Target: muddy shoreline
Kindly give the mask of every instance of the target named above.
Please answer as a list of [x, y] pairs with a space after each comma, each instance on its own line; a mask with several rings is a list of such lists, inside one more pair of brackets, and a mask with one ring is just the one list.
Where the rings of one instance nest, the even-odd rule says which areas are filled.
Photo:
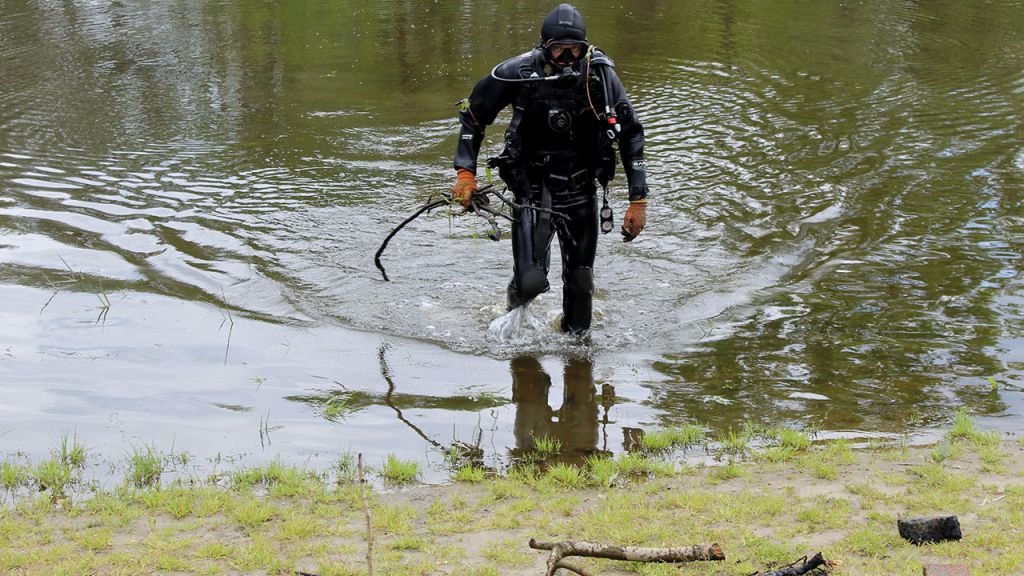
[[[464, 464], [448, 485], [399, 484], [367, 493], [366, 507], [371, 515], [375, 574], [544, 574], [546, 553], [528, 549], [529, 538], [551, 541], [588, 540], [610, 544], [667, 547], [717, 542], [727, 554], [727, 562], [663, 565], [580, 559], [574, 562], [597, 574], [747, 574], [818, 552], [838, 563], [832, 574], [920, 574], [922, 563], [963, 563], [977, 574], [1019, 574], [1024, 562], [1024, 442], [977, 429], [960, 419], [938, 444], [914, 447], [900, 442], [879, 442], [867, 449], [853, 449], [846, 440], [807, 444], [784, 440], [774, 446], [726, 455], [715, 465], [685, 466], [663, 452], [588, 461], [586, 466], [523, 464], [500, 474]], [[299, 571], [323, 575], [366, 574], [366, 511], [351, 459], [328, 472], [280, 464], [228, 470], [215, 479], [149, 483], [137, 474], [125, 474], [123, 483], [80, 496], [55, 497], [52, 489], [39, 493], [40, 462], [22, 468], [21, 483], [4, 489], [5, 506], [0, 509], [0, 571], [7, 574], [64, 573], [129, 574], [275, 574]], [[964, 540], [916, 547], [900, 539], [895, 526], [899, 516], [957, 514], [963, 527]], [[16, 477], [16, 460], [7, 459], [0, 474], [6, 484]], [[375, 465], [369, 474], [379, 479], [393, 472]], [[62, 457], [72, 462], [76, 459], [73, 441]]]

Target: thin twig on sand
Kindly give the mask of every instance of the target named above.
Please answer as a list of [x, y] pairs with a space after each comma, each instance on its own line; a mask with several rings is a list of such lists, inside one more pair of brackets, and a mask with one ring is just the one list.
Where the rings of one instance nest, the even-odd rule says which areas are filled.
[[358, 455], [358, 480], [360, 484], [360, 494], [365, 514], [367, 531], [367, 547], [366, 556], [368, 576], [373, 576], [372, 552], [373, 546], [372, 521], [366, 495], [366, 482], [364, 474], [363, 456], [360, 452]]

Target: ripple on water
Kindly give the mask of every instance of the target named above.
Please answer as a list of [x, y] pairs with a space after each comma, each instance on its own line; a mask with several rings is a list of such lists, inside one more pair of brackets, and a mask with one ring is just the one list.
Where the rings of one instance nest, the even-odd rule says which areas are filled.
[[31, 188], [39, 188], [63, 190], [74, 190], [81, 189], [81, 186], [76, 184], [63, 182], [58, 182], [47, 180], [41, 180], [33, 178], [14, 178], [10, 182]]
[[141, 280], [144, 276], [139, 267], [109, 250], [89, 249], [70, 245], [58, 241], [48, 236], [30, 233], [28, 234], [5, 234], [0, 249], [0, 263], [26, 267], [30, 269], [78, 275], [84, 274], [96, 277], [125, 282]]
[[0, 209], [0, 215], [4, 215], [30, 222], [47, 221], [60, 224], [74, 230], [92, 233], [98, 235], [118, 234], [123, 232], [124, 228], [122, 224], [87, 215], [64, 211], [12, 208]]
[[21, 190], [22, 194], [36, 198], [51, 200], [65, 200], [72, 197], [71, 195], [65, 192], [53, 190], [39, 190], [30, 188]]

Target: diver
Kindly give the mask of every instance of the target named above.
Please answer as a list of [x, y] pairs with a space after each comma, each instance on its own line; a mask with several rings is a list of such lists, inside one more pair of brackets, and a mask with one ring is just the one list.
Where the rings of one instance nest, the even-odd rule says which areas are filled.
[[[647, 192], [644, 153], [644, 132], [609, 57], [588, 42], [583, 18], [574, 6], [562, 3], [543, 19], [539, 45], [530, 51], [500, 63], [475, 86], [469, 98], [461, 102], [460, 134], [454, 161], [458, 176], [451, 195], [469, 210], [476, 186], [477, 159], [485, 131], [504, 107], [514, 107], [501, 154], [487, 163], [495, 168], [521, 208], [513, 211], [515, 222], [512, 229], [513, 273], [507, 292], [508, 310], [525, 305], [550, 288], [547, 278], [552, 237], [558, 235], [562, 265], [563, 297], [562, 331], [583, 335], [591, 328], [594, 281], [593, 271], [599, 227], [603, 233], [612, 230], [612, 216], [607, 199], [607, 187], [615, 172], [618, 151], [628, 183], [629, 206], [621, 229], [624, 241], [632, 241], [645, 227]], [[604, 188], [603, 205], [599, 211], [596, 181]]]

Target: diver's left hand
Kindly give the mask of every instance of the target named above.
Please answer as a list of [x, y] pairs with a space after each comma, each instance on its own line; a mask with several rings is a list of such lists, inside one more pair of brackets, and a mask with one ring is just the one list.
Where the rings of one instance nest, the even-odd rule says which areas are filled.
[[636, 238], [645, 227], [646, 223], [646, 200], [631, 202], [625, 214], [621, 232], [622, 232], [624, 242], [629, 242]]

